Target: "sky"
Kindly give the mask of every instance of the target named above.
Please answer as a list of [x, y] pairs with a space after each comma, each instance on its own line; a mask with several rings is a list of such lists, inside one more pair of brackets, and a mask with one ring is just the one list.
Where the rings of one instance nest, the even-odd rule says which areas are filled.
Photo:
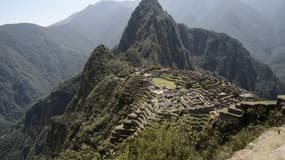
[[47, 26], [66, 18], [72, 14], [81, 10], [88, 6], [88, 5], [96, 3], [101, 0], [0, 0], [0, 25], [6, 24], [17, 23], [32, 23], [37, 24], [43, 26]]

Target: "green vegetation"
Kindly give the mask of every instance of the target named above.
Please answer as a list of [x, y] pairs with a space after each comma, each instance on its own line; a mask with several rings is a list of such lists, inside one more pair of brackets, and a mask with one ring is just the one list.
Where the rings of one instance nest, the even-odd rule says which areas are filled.
[[[183, 124], [178, 126], [171, 126], [171, 124], [164, 124], [162, 125], [156, 125], [149, 128], [133, 140], [132, 140], [127, 143], [122, 151], [120, 151], [118, 158], [120, 160], [133, 160], [131, 159], [142, 160], [148, 159], [155, 160], [200, 160], [215, 159], [219, 160], [224, 159], [228, 157], [237, 150], [241, 149], [246, 146], [249, 142], [253, 140], [266, 129], [264, 127], [258, 126], [249, 127], [241, 131], [234, 136], [225, 136], [225, 133], [221, 133], [220, 131], [216, 130], [208, 131], [210, 130], [204, 130], [203, 133], [190, 129], [194, 127]], [[226, 144], [222, 142], [226, 140]], [[223, 146], [220, 148], [217, 146]]]
[[[237, 121], [227, 121], [215, 120], [212, 125], [208, 125], [206, 117], [202, 118], [190, 117], [185, 117], [181, 119], [176, 123], [166, 122], [162, 124], [155, 124], [149, 127], [135, 138], [130, 140], [122, 145], [122, 147], [118, 152], [117, 158], [120, 160], [132, 160], [130, 159], [143, 160], [147, 159], [156, 160], [209, 160], [207, 159], [216, 160], [223, 160], [229, 158], [235, 152], [244, 148], [247, 144], [255, 139], [267, 129], [273, 126], [278, 126], [285, 123], [283, 116], [277, 111], [271, 111], [268, 116], [268, 119], [261, 121], [261, 119], [252, 123], [248, 123], [247, 125]], [[260, 117], [266, 112], [258, 112], [250, 111], [250, 114], [255, 114], [255, 116]]]
[[209, 79], [205, 80], [201, 82], [201, 86], [206, 89], [208, 89], [213, 86], [216, 82], [217, 81], [211, 80], [207, 80]]
[[231, 157], [233, 153], [242, 149], [250, 142], [251, 142], [257, 138], [259, 136], [265, 131], [267, 130], [267, 127], [265, 127], [261, 125], [255, 125], [257, 126], [251, 125], [253, 126], [249, 126], [243, 129], [235, 135], [229, 137], [225, 144], [224, 144], [219, 148], [215, 151], [214, 156], [216, 160], [223, 160]]
[[244, 104], [253, 105], [276, 105], [276, 101], [258, 101], [254, 102], [243, 102]]
[[175, 89], [176, 88], [176, 84], [172, 81], [167, 80], [163, 78], [153, 78], [153, 81], [154, 85], [164, 88], [163, 87], [170, 89]]
[[203, 133], [209, 133], [205, 122], [209, 119], [205, 117], [198, 118], [194, 117], [185, 117], [176, 123], [166, 122], [162, 124], [155, 124], [149, 127], [144, 131], [139, 134], [136, 138], [130, 140], [123, 145], [123, 149], [119, 150], [117, 158], [120, 160], [132, 160], [130, 159], [143, 160], [147, 159], [156, 160], [183, 160], [194, 159], [196, 160], [201, 159], [209, 153], [202, 151], [206, 147], [203, 143], [208, 142], [211, 137]]
[[[64, 32], [57, 31], [31, 24], [12, 24], [14, 25], [0, 26], [0, 80], [0, 119], [4, 119], [5, 123], [15, 123], [24, 115], [27, 108], [39, 98], [49, 93], [51, 89], [61, 82], [80, 72], [82, 67], [86, 61], [88, 57], [87, 53], [90, 51], [90, 47], [86, 41], [78, 35], [79, 36], [73, 37], [74, 33], [67, 28]], [[5, 130], [2, 129], [0, 134], [0, 137]]]
[[112, 151], [112, 150], [107, 153], [104, 155], [103, 156], [98, 153], [93, 149], [85, 144], [80, 147], [80, 151], [67, 150], [61, 153], [58, 157], [59, 158], [55, 158], [55, 160], [116, 160], [115, 156], [115, 152]]

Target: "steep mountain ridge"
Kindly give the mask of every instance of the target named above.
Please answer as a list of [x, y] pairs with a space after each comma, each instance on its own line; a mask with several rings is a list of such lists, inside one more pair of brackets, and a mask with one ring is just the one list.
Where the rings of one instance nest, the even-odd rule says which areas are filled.
[[238, 40], [232, 38], [225, 34], [223, 34], [207, 31], [203, 29], [187, 29], [184, 25], [180, 25], [182, 35], [187, 35], [189, 36], [184, 36], [184, 40], [186, 48], [192, 51], [194, 62], [198, 68], [210, 71], [224, 77], [228, 80], [233, 82], [246, 89], [254, 92], [261, 97], [269, 97], [274, 98], [278, 93], [282, 93], [283, 86], [268, 66], [252, 58], [250, 54], [243, 46]]
[[[273, 29], [270, 24], [267, 20], [261, 17], [259, 11], [240, 0], [233, 1], [221, 0], [212, 1], [210, 0], [204, 0], [197, 2], [194, 0], [183, 0], [178, 2], [174, 7], [170, 0], [161, 0], [162, 4], [178, 22], [184, 23], [191, 27], [195, 27], [204, 28], [209, 30], [213, 30], [217, 32], [222, 32], [228, 34], [233, 37], [239, 39], [251, 53], [255, 58], [264, 59], [267, 54], [270, 54], [266, 51], [271, 47], [275, 45], [276, 39]], [[185, 6], [192, 6], [194, 11], [187, 11]], [[182, 10], [183, 12], [177, 12], [177, 10]]]
[[79, 76], [78, 76], [66, 81], [62, 83], [58, 86], [47, 96], [39, 100], [27, 111], [24, 122], [20, 121], [17, 124], [10, 128], [10, 132], [0, 137], [0, 153], [1, 159], [6, 160], [6, 159], [13, 160], [27, 159], [31, 156], [38, 153], [42, 148], [46, 139], [46, 135], [48, 131], [47, 126], [49, 123], [51, 117], [61, 115], [65, 111], [66, 107], [78, 91], [79, 87]]
[[274, 30], [276, 37], [276, 41], [275, 45], [270, 48], [269, 49], [269, 56], [266, 60], [266, 63], [270, 65], [275, 72], [280, 78], [283, 83], [285, 83], [284, 78], [285, 74], [284, 69], [284, 59], [283, 57], [285, 56], [284, 52], [285, 48], [285, 38], [284, 40], [285, 34], [285, 24], [283, 16], [285, 12], [284, 11], [285, 2], [281, 0], [276, 0], [271, 2], [264, 0], [257, 1], [255, 0], [251, 0], [249, 1], [245, 1], [245, 3], [247, 3], [258, 10], [262, 16], [267, 18], [270, 24], [275, 24], [271, 26], [275, 29]]
[[[0, 68], [1, 72], [0, 75], [1, 79], [0, 86], [0, 115], [1, 123], [8, 123], [17, 121], [24, 113], [29, 105], [35, 101], [38, 98], [46, 94], [58, 83], [78, 73], [86, 61], [90, 46], [87, 40], [79, 38], [79, 36], [67, 29], [63, 32], [54, 29], [50, 29], [31, 24], [16, 24], [14, 25], [8, 25], [0, 26]], [[76, 43], [86, 47], [86, 49], [80, 49]], [[76, 39], [77, 36], [78, 40], [72, 41], [72, 39]], [[6, 129], [1, 128], [1, 132]]]
[[172, 17], [165, 13], [160, 5], [158, 1], [150, 0], [145, 0], [147, 1], [142, 1], [133, 13], [131, 18], [124, 32], [119, 45], [118, 49], [122, 52], [128, 52], [129, 48], [131, 51], [130, 52], [137, 52], [144, 58], [157, 64], [160, 64], [165, 67], [176, 67], [182, 69], [192, 69], [193, 67], [191, 63], [190, 53], [185, 49], [179, 33], [178, 27]]

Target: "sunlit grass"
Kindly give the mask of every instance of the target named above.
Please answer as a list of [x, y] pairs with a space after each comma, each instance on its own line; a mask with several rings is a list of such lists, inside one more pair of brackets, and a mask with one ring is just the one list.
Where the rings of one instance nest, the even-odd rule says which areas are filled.
[[255, 102], [243, 102], [243, 104], [254, 105], [274, 105], [278, 102], [274, 101], [257, 101]]
[[165, 87], [169, 89], [175, 89], [176, 88], [176, 84], [172, 81], [167, 80], [162, 78], [153, 78], [153, 81], [154, 85], [158, 86], [159, 87]]

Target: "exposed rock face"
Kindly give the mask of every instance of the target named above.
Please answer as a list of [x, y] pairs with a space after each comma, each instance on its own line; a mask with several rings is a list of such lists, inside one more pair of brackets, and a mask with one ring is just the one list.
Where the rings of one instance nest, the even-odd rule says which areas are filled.
[[191, 56], [189, 51], [185, 49], [180, 35], [178, 26], [172, 18], [172, 17], [165, 12], [160, 5], [157, 0], [143, 0], [133, 13], [128, 25], [125, 30], [120, 42], [119, 46], [119, 50], [123, 52], [136, 52], [145, 59], [154, 63], [159, 64], [165, 67], [176, 67], [182, 69], [193, 69], [190, 56]]
[[181, 33], [183, 36], [183, 41], [187, 49], [191, 51], [195, 65], [199, 68], [213, 72], [218, 74], [246, 89], [254, 92], [261, 97], [266, 98], [275, 98], [277, 94], [281, 91], [283, 87], [278, 79], [267, 65], [261, 63], [252, 58], [249, 53], [238, 40], [232, 38], [225, 34], [221, 34], [213, 32], [208, 31], [203, 29], [190, 29], [183, 25], [179, 25]]

